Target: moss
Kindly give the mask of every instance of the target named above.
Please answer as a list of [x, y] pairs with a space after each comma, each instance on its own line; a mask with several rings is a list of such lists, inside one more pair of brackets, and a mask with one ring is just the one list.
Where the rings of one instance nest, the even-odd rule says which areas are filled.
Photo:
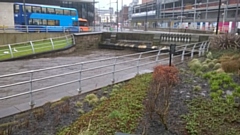
[[203, 76], [203, 72], [202, 71], [198, 71], [194, 74], [197, 76], [202, 77]]
[[63, 101], [66, 101], [70, 99], [70, 96], [66, 96], [60, 99]]
[[193, 59], [192, 61], [188, 63], [189, 66], [191, 70], [195, 72], [199, 70], [201, 70], [202, 66], [200, 61], [197, 59]]
[[9, 122], [1, 124], [0, 123], [0, 128], [6, 128], [10, 126], [12, 126], [18, 123], [17, 121], [11, 121], [13, 122]]
[[65, 102], [61, 100], [56, 102], [55, 102], [51, 104], [50, 108], [52, 109], [56, 107], [57, 106], [63, 105], [64, 103]]

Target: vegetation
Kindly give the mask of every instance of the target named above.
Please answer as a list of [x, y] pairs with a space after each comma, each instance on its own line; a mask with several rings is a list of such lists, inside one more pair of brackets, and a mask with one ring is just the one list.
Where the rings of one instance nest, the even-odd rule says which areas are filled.
[[[36, 53], [40, 53], [44, 52], [51, 51], [53, 50], [52, 44], [50, 40], [42, 40], [44, 41], [39, 41], [33, 42], [34, 52], [33, 51], [30, 43], [31, 42], [27, 43], [12, 45], [11, 47], [13, 54], [14, 58], [30, 55]], [[54, 46], [54, 50], [55, 50], [63, 48], [70, 44], [72, 44], [72, 40], [70, 39], [69, 38], [66, 42], [65, 36], [64, 38], [54, 39], [53, 40]], [[11, 57], [10, 51], [8, 46], [2, 46], [4, 47], [0, 47], [0, 60], [10, 59]]]
[[[222, 51], [225, 52], [220, 55], [220, 52], [215, 53], [215, 52], [211, 54], [212, 58], [210, 58], [211, 56], [207, 54], [207, 59], [202, 63], [200, 69], [206, 69], [205, 64], [208, 64], [208, 70], [201, 70], [204, 72], [202, 76], [199, 76], [207, 80], [210, 87], [210, 99], [204, 97], [200, 97], [192, 100], [188, 104], [189, 113], [183, 116], [186, 123], [186, 129], [190, 135], [200, 135], [204, 134], [213, 135], [240, 135], [240, 124], [239, 126], [240, 116], [239, 111], [240, 109], [238, 101], [240, 96], [240, 86], [235, 82], [233, 78], [238, 76], [228, 73], [237, 73], [239, 69], [240, 56], [233, 53], [224, 53], [227, 51]], [[190, 69], [194, 69], [194, 63], [198, 60], [193, 60], [188, 64]], [[225, 48], [232, 47], [223, 43], [220, 47], [225, 46]], [[211, 63], [216, 64], [213, 66], [209, 64]], [[196, 86], [194, 89], [198, 89]], [[191, 71], [196, 71], [195, 69]], [[219, 59], [212, 59], [217, 58]]]
[[159, 122], [160, 120], [163, 124], [166, 130], [168, 130], [167, 120], [168, 112], [170, 104], [170, 98], [172, 87], [177, 84], [178, 80], [178, 71], [176, 67], [170, 66], [163, 66], [161, 65], [154, 68], [153, 76], [153, 80], [151, 88], [148, 92], [148, 96], [146, 102], [146, 109], [148, 113], [149, 111], [150, 117], [152, 120], [153, 118], [153, 114], [157, 114], [159, 118]]
[[[151, 80], [151, 74], [141, 75], [136, 77], [128, 82], [127, 84], [120, 87], [114, 86], [115, 91], [110, 92], [115, 94], [111, 94], [110, 98], [102, 100], [102, 101], [95, 109], [88, 113], [83, 114], [80, 118], [69, 127], [65, 128], [58, 133], [60, 135], [76, 135], [80, 134], [81, 135], [84, 133], [84, 135], [87, 133], [92, 135], [94, 134], [111, 135], [117, 132], [121, 132], [130, 133], [134, 132], [138, 124], [141, 117], [142, 117], [144, 108], [143, 101], [146, 96], [148, 86]], [[88, 101], [90, 97], [95, 97], [92, 95], [88, 95], [88, 99], [87, 96]]]

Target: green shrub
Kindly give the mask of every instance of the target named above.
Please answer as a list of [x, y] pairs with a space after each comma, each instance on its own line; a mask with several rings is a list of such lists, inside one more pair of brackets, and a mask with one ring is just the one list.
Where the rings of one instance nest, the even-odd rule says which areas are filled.
[[79, 109], [76, 111], [80, 114], [84, 114], [85, 113], [83, 109]]
[[196, 85], [198, 86], [194, 86], [193, 89], [195, 91], [201, 91], [201, 89], [202, 89], [200, 85]]
[[209, 53], [206, 55], [208, 59], [213, 59], [213, 56], [211, 52], [207, 52]]
[[213, 68], [215, 70], [221, 68], [221, 64], [220, 63], [216, 63]]
[[201, 77], [203, 76], [203, 72], [201, 71], [196, 71], [195, 75]]
[[194, 59], [188, 63], [189, 66], [191, 70], [195, 72], [201, 70], [202, 66], [201, 67], [201, 63], [198, 59]]
[[209, 68], [208, 64], [202, 64], [202, 71], [204, 72], [208, 70]]
[[211, 61], [215, 64], [219, 62], [219, 60], [218, 59], [214, 59]]
[[203, 64], [207, 64], [211, 62], [212, 62], [212, 60], [207, 58], [203, 63]]
[[89, 105], [94, 105], [99, 101], [98, 97], [94, 94], [93, 93], [88, 95], [87, 95], [84, 100], [84, 101], [89, 103]]
[[79, 101], [77, 101], [75, 105], [80, 108], [83, 106], [83, 103]]
[[208, 62], [208, 67], [211, 68], [212, 68], [216, 65], [212, 62], [210, 62], [209, 64]]
[[100, 99], [101, 102], [108, 99], [108, 98], [104, 96], [103, 95]]

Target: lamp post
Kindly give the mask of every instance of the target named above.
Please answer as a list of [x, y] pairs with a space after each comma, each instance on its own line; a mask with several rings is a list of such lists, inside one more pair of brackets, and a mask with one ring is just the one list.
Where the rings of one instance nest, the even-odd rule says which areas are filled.
[[221, 4], [221, 0], [219, 0], [218, 14], [217, 19], [216, 34], [215, 32], [216, 36], [218, 33], [218, 31], [219, 27], [218, 29], [219, 25], [220, 12]]
[[93, 14], [94, 18], [94, 33], [95, 31], [95, 23], [96, 19], [95, 12], [95, 0], [93, 0], [93, 3], [94, 7], [93, 5], [94, 10], [93, 8], [94, 16]]
[[118, 10], [118, 0], [117, 1], [117, 33], [118, 31], [118, 22], [119, 16], [118, 13], [119, 15]]
[[24, 12], [24, 21], [25, 27], [27, 25], [27, 21], [26, 12], [26, 5], [25, 0], [23, 0], [23, 4]]
[[147, 31], [147, 23], [148, 19], [147, 21], [148, 17], [147, 19], [148, 13], [147, 15], [148, 10], [147, 7], [148, 5], [146, 1], [146, 10], [145, 23], [145, 31]]

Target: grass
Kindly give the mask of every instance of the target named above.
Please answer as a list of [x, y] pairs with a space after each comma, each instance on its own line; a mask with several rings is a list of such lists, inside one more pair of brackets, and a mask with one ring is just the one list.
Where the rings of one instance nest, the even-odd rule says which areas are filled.
[[[116, 132], [133, 133], [138, 125], [139, 121], [143, 115], [144, 109], [143, 100], [145, 99], [150, 80], [152, 79], [151, 74], [146, 74], [138, 76], [131, 80], [126, 84], [118, 88], [113, 88], [118, 90], [111, 91], [115, 94], [111, 94], [110, 98], [102, 100], [98, 106], [97, 105], [95, 109], [88, 113], [83, 114], [78, 120], [68, 127], [65, 128], [58, 132], [58, 135], [74, 135], [81, 134], [82, 130], [86, 129], [93, 134], [112, 135]], [[88, 124], [91, 123], [91, 126]]]
[[[33, 42], [34, 52], [33, 51], [30, 42], [26, 43], [28, 42], [25, 43], [13, 45], [11, 46], [14, 58], [30, 55], [36, 53], [40, 53], [54, 50], [61, 49], [69, 45], [70, 44], [72, 44], [72, 42], [71, 38], [66, 41], [66, 39], [64, 36], [63, 38], [53, 39], [54, 47], [54, 49], [53, 49], [51, 41], [48, 39], [40, 41], [37, 41]], [[0, 47], [0, 61], [2, 60], [11, 59], [11, 56], [10, 51], [8, 46], [3, 46], [5, 47]], [[8, 54], [5, 53], [8, 52]], [[18, 51], [15, 51], [16, 50]]]

